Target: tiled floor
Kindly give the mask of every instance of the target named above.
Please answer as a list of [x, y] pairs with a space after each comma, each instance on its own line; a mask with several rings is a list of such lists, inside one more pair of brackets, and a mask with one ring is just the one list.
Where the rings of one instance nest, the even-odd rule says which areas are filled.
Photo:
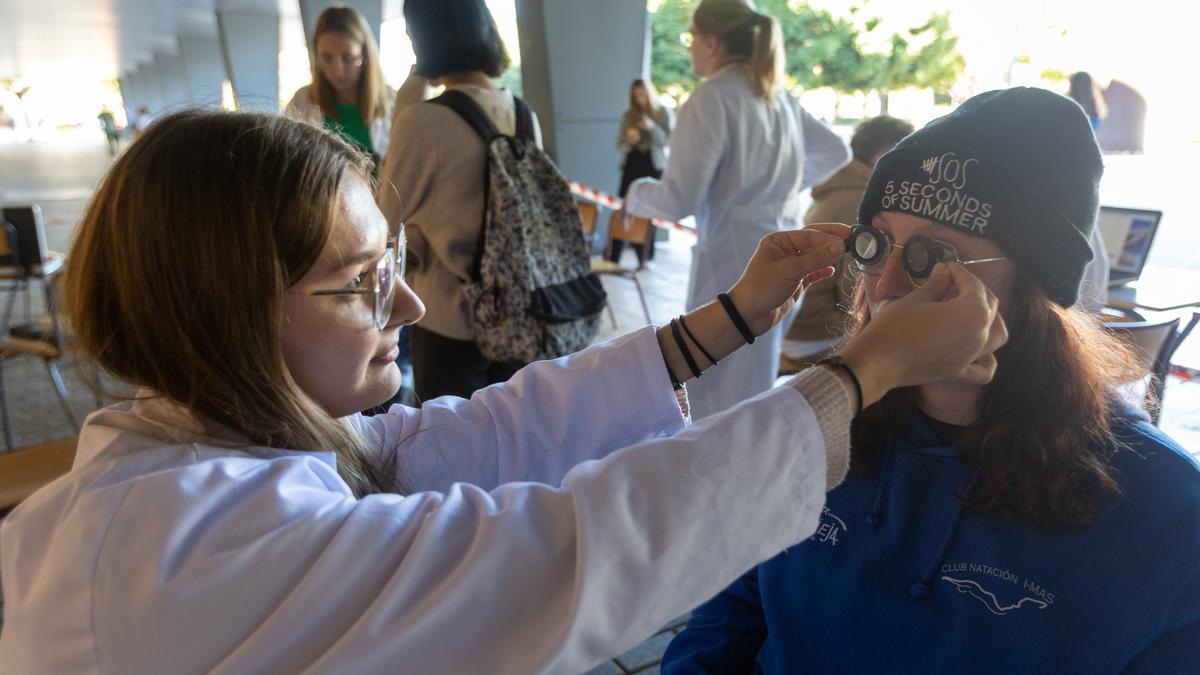
[[[75, 144], [0, 146], [0, 202], [16, 203], [34, 201], [40, 203], [46, 216], [48, 246], [54, 250], [68, 251], [72, 233], [89, 195], [109, 163], [100, 144], [84, 145]], [[13, 424], [18, 446], [69, 436], [74, 432], [64, 418], [40, 362], [22, 357], [6, 364], [4, 370], [14, 419]], [[672, 232], [670, 241], [659, 243], [654, 268], [639, 275], [653, 322], [662, 324], [683, 311], [692, 237], [686, 233]], [[1171, 378], [1167, 390], [1161, 427], [1185, 447], [1200, 453], [1200, 383]], [[591, 671], [596, 674], [658, 673], [658, 660], [669, 639], [684, 625], [682, 617], [626, 654]], [[646, 324], [634, 283], [621, 277], [603, 278], [613, 306], [616, 324], [605, 318], [600, 339], [615, 336]], [[81, 383], [77, 366], [68, 362], [63, 368], [72, 407], [80, 418], [95, 408], [94, 398]], [[1200, 334], [1182, 349], [1176, 360], [1200, 369]], [[633, 251], [625, 252], [624, 264], [634, 265]]]

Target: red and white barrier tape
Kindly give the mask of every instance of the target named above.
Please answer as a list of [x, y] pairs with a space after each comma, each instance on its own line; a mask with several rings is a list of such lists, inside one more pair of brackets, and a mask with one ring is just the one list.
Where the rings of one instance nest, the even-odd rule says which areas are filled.
[[[577, 181], [567, 181], [573, 194], [591, 202], [615, 210], [619, 210], [623, 204], [622, 200], [603, 191], [591, 188]], [[665, 229], [676, 229], [696, 235], [696, 228], [676, 222], [659, 219], [652, 219], [651, 222], [654, 226]]]

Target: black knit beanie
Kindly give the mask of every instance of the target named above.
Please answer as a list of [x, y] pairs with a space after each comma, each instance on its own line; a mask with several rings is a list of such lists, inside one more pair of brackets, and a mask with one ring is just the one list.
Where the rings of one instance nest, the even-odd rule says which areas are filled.
[[1075, 303], [1085, 268], [1093, 256], [1088, 240], [1095, 224], [1098, 207], [1098, 186], [1104, 167], [1090, 123], [1080, 107], [1070, 99], [1043, 89], [1019, 87], [982, 93], [910, 135], [880, 159], [872, 173], [859, 208], [859, 223], [870, 224], [873, 216], [880, 211], [896, 211], [931, 220], [995, 242], [1019, 266], [1029, 272], [1053, 301], [1066, 308]]

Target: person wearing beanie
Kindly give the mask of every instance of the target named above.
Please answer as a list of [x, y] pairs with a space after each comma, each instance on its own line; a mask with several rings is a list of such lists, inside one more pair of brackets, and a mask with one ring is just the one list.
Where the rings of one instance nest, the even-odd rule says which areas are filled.
[[1145, 411], [1127, 409], [1114, 390], [1139, 375], [1136, 359], [1125, 345], [1102, 331], [1075, 303], [1096, 217], [1101, 161], [1087, 118], [1071, 100], [1041, 89], [1015, 88], [981, 94], [903, 140], [877, 163], [860, 206], [860, 221], [846, 243], [861, 275], [853, 304], [857, 330], [901, 307], [895, 304], [947, 265], [964, 265], [996, 295], [1011, 338], [996, 357], [996, 378], [981, 386], [953, 380], [892, 392], [859, 414], [852, 427], [851, 476], [829, 494], [816, 535], [755, 568], [695, 612], [665, 653], [661, 672], [1030, 673], [1195, 673], [1200, 666], [1200, 467], [1192, 456], [1148, 423]]

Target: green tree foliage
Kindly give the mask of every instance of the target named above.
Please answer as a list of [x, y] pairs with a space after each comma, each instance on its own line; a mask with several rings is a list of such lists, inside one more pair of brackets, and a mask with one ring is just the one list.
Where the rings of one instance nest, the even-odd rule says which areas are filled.
[[693, 4], [690, 0], [663, 0], [652, 16], [651, 27], [651, 78], [654, 84], [659, 90], [678, 101], [678, 97], [691, 91], [698, 82], [692, 71], [690, 57], [687, 50], [680, 41], [680, 34], [689, 30]]
[[[868, 16], [864, 5], [850, 7], [846, 16], [836, 16], [796, 0], [758, 0], [759, 11], [775, 17], [781, 25], [790, 86], [809, 89], [828, 87], [845, 94], [879, 91], [886, 112], [887, 92], [913, 87], [943, 91], [948, 90], [962, 73], [966, 63], [957, 50], [957, 38], [951, 34], [948, 13], [934, 13], [924, 24], [893, 34], [883, 42], [889, 46], [883, 51], [869, 51], [862, 45], [884, 26], [880, 16]], [[689, 28], [693, 3], [688, 0], [664, 0], [652, 17], [652, 40], [651, 73], [656, 85], [668, 91], [688, 92], [696, 85], [687, 52], [676, 36]]]

